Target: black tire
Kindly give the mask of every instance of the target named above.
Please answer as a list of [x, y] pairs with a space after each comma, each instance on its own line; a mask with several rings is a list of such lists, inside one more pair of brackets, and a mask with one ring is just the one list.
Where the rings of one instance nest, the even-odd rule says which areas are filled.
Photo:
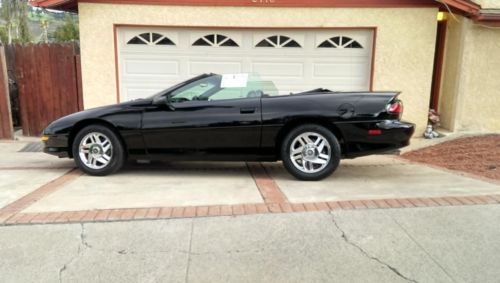
[[[341, 150], [338, 140], [332, 132], [325, 127], [315, 124], [304, 124], [293, 129], [287, 134], [282, 143], [281, 148], [281, 157], [284, 165], [288, 172], [299, 180], [310, 181], [317, 181], [329, 176], [336, 170], [340, 162]], [[312, 170], [319, 170], [316, 172], [305, 172], [297, 167], [303, 166], [304, 159], [299, 159], [294, 162], [298, 165], [295, 165], [290, 155], [292, 144], [300, 135], [312, 133], [322, 136], [329, 144], [329, 151], [330, 158], [325, 164], [327, 165], [317, 164], [308, 166], [316, 166], [318, 167]], [[313, 152], [318, 153], [318, 148], [313, 148]], [[323, 149], [322, 153], [326, 152], [327, 149]], [[314, 155], [309, 157], [314, 159]], [[299, 154], [300, 156], [304, 156], [303, 154]]]
[[[90, 175], [97, 176], [104, 176], [115, 173], [117, 171], [122, 167], [125, 161], [125, 156], [124, 147], [116, 133], [108, 127], [101, 125], [89, 125], [78, 132], [72, 144], [72, 152], [76, 165], [84, 172]], [[107, 138], [111, 144], [111, 148], [107, 151], [109, 158], [108, 164], [97, 162], [98, 166], [102, 166], [102, 168], [91, 168], [92, 165], [87, 165], [80, 155], [79, 149], [83, 139], [85, 139], [90, 133], [98, 133], [102, 139]], [[98, 148], [102, 150], [102, 147]]]

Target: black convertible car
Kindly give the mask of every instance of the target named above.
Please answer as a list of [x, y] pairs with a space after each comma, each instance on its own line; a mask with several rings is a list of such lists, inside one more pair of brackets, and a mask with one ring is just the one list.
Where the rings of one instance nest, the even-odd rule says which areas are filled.
[[238, 161], [282, 161], [287, 170], [299, 180], [318, 180], [330, 175], [338, 166], [341, 158], [351, 158], [396, 149], [408, 145], [415, 125], [400, 121], [403, 107], [397, 92], [335, 92], [325, 89], [317, 89], [305, 92], [280, 95], [271, 81], [264, 81], [247, 74], [222, 75], [214, 74], [204, 74], [174, 86], [148, 98], [78, 112], [54, 121], [44, 131], [45, 152], [54, 155], [73, 158], [80, 169], [91, 175], [106, 175], [119, 171], [126, 159]]

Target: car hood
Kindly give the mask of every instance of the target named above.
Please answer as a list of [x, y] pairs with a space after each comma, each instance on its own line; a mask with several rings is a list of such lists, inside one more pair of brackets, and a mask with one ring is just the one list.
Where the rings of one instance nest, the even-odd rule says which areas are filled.
[[110, 105], [93, 108], [71, 114], [60, 118], [54, 121], [47, 126], [43, 132], [44, 135], [49, 135], [58, 134], [64, 132], [69, 128], [73, 127], [77, 122], [88, 119], [105, 119], [107, 116], [115, 114], [119, 112], [126, 111], [127, 109], [134, 108], [151, 105], [153, 99], [140, 99], [132, 101], [126, 102]]

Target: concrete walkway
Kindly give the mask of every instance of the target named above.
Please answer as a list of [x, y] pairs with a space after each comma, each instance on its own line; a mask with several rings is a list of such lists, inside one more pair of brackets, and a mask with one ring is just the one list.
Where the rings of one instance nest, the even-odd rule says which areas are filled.
[[500, 205], [475, 206], [338, 211], [282, 214], [247, 215], [235, 217], [219, 217], [102, 223], [0, 226], [0, 272], [2, 282], [497, 282], [500, 277]]

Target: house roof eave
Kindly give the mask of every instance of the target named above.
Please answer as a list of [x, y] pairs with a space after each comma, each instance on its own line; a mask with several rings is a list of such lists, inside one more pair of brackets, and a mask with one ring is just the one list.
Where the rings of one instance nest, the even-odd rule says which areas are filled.
[[46, 8], [64, 11], [71, 12], [78, 12], [78, 1], [76, 0], [29, 0], [30, 4], [34, 7]]
[[476, 21], [481, 24], [498, 27], [500, 26], [500, 10], [481, 10], [479, 14], [475, 17], [475, 21]]
[[29, 0], [32, 6], [62, 10], [68, 10], [77, 11], [79, 2], [84, 3], [117, 4], [130, 4], [153, 5], [172, 5], [195, 6], [256, 6], [279, 7], [436, 7], [440, 5], [434, 0], [284, 0], [276, 1], [234, 0]]
[[449, 8], [459, 12], [466, 16], [470, 17], [479, 13], [481, 6], [478, 4], [469, 0], [435, 0], [445, 6], [444, 8]]
[[[435, 3], [440, 3], [443, 9], [450, 9], [472, 19], [473, 20], [482, 24], [496, 26], [500, 26], [500, 13], [492, 12], [489, 10], [482, 10], [480, 5], [470, 0], [435, 0]], [[144, 1], [124, 0], [29, 0], [31, 5], [35, 7], [40, 7], [72, 12], [78, 12], [78, 2], [103, 3], [124, 3], [131, 4], [135, 2], [145, 4]], [[176, 0], [150, 0], [149, 2], [157, 4], [165, 4], [180, 3]], [[382, 6], [383, 1], [370, 0], [371, 5], [376, 5], [377, 2]], [[199, 1], [207, 4], [210, 0]], [[219, 3], [221, 1], [214, 0], [213, 2]], [[185, 1], [188, 2], [199, 2], [197, 1]], [[301, 1], [293, 1], [297, 3]]]

